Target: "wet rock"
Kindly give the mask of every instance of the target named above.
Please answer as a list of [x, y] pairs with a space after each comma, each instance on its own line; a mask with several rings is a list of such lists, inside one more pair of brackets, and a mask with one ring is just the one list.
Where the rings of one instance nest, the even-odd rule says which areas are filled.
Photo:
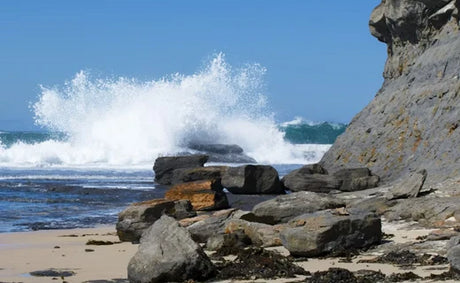
[[222, 185], [229, 191], [234, 194], [285, 194], [284, 190], [281, 185], [277, 171], [272, 166], [264, 165], [243, 165], [245, 166], [233, 167], [229, 167], [222, 176]]
[[189, 200], [194, 210], [213, 210], [224, 209], [229, 207], [228, 201], [221, 185], [220, 180], [205, 180], [201, 181], [197, 181], [178, 184], [174, 185], [166, 192], [165, 197], [168, 200]]
[[409, 198], [413, 198], [417, 197], [422, 188], [424, 183], [427, 176], [426, 170], [422, 170], [418, 172], [412, 173], [405, 177], [391, 188], [387, 197], [389, 199]]
[[261, 278], [265, 279], [284, 278], [292, 278], [296, 275], [308, 275], [309, 273], [302, 268], [296, 265], [286, 258], [276, 253], [259, 248], [251, 248], [249, 249], [239, 250], [236, 260], [228, 261], [218, 265], [219, 273], [216, 279], [222, 280], [227, 279], [253, 280]]
[[244, 154], [243, 150], [240, 146], [233, 144], [234, 145], [224, 144], [192, 144], [188, 146], [191, 149], [199, 151], [208, 155], [209, 157], [209, 161], [212, 162], [238, 163], [255, 163], [256, 160]]
[[281, 231], [280, 236], [283, 246], [286, 247], [293, 256], [305, 256], [310, 257], [319, 256], [325, 254], [337, 254], [348, 253], [354, 250], [369, 247], [380, 242], [382, 235], [380, 218], [371, 213], [359, 213], [347, 215], [336, 215], [331, 211], [327, 210], [299, 216], [293, 219], [288, 224], [290, 227]]
[[186, 156], [162, 157], [156, 158], [153, 169], [155, 173], [155, 181], [159, 184], [166, 185], [170, 185], [172, 180], [174, 170], [178, 169], [189, 168], [203, 167], [208, 160], [208, 155], [190, 155]]
[[230, 232], [228, 231], [225, 233], [219, 233], [211, 236], [208, 240], [206, 244], [206, 249], [211, 251], [215, 251], [225, 249], [241, 249], [251, 244], [252, 242], [250, 238], [241, 230], [238, 230]]
[[281, 245], [280, 234], [281, 231], [286, 228], [286, 225], [276, 225], [274, 226], [261, 223], [251, 222], [240, 219], [231, 219], [227, 224], [224, 231], [231, 233], [238, 231], [242, 231], [250, 238], [252, 243], [257, 246], [268, 247]]
[[337, 199], [329, 195], [310, 192], [297, 192], [294, 193], [276, 197], [276, 198], [261, 203], [255, 206], [252, 212], [255, 216], [259, 218], [259, 222], [270, 224], [281, 223], [286, 222], [295, 217], [303, 214], [331, 208], [344, 207], [346, 203], [342, 200]]
[[379, 177], [371, 174], [370, 169], [363, 167], [365, 168], [349, 168], [341, 169], [335, 172], [334, 172], [333, 176], [337, 179], [341, 181], [341, 184], [339, 190], [346, 192], [351, 192], [369, 189], [377, 186], [379, 182]]
[[188, 182], [203, 180], [220, 180], [222, 176], [223, 172], [225, 172], [228, 167], [224, 166], [209, 166], [205, 167], [188, 168], [180, 169], [174, 169], [171, 179], [171, 184], [178, 184]]
[[178, 223], [171, 217], [164, 215], [149, 228], [143, 235], [141, 239], [138, 251], [131, 259], [128, 266], [128, 278], [130, 282], [180, 282], [191, 279], [196, 280], [204, 280], [214, 275], [216, 269], [199, 245], [193, 241], [188, 231], [184, 228], [180, 227]]
[[179, 219], [195, 216], [197, 214], [193, 210], [190, 202], [185, 200], [177, 201], [171, 201], [164, 199], [156, 199], [132, 204], [118, 215], [118, 221], [116, 225], [117, 233], [120, 241], [138, 242], [143, 232], [164, 214], [172, 216]]

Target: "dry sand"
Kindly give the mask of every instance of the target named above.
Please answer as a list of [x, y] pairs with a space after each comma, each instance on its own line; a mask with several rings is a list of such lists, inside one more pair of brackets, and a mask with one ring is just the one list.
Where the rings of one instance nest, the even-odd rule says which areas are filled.
[[[65, 282], [83, 282], [89, 280], [107, 280], [121, 278], [127, 278], [126, 268], [131, 257], [135, 254], [138, 246], [130, 243], [121, 243], [105, 246], [92, 246], [86, 245], [88, 240], [98, 240], [118, 242], [113, 225], [95, 228], [87, 229], [57, 230], [31, 232], [9, 233], [0, 234], [0, 282], [63, 282], [62, 279], [52, 281], [50, 277], [32, 277], [29, 272], [39, 270], [45, 270], [50, 268], [74, 271], [75, 275], [65, 278]], [[372, 258], [372, 253], [358, 257], [351, 262], [340, 262], [339, 258], [319, 259], [312, 259], [298, 264], [311, 272], [326, 270], [331, 267], [342, 267], [354, 271], [362, 269], [379, 270], [388, 275], [396, 272], [398, 273], [411, 271], [423, 277], [433, 273], [439, 274], [447, 270], [448, 266], [439, 266], [441, 270], [430, 270], [430, 267], [418, 267], [413, 270], [404, 270], [389, 264], [357, 263], [358, 260]], [[385, 224], [383, 228], [384, 232], [394, 234], [393, 241], [398, 242], [413, 241], [419, 236], [427, 235], [431, 230], [409, 228], [405, 225], [391, 225]], [[280, 247], [272, 248], [284, 254], [288, 253], [286, 249]], [[282, 280], [274, 280], [271, 282], [292, 282], [297, 279], [284, 279]], [[238, 281], [241, 282], [267, 282], [267, 280], [258, 280], [256, 281]], [[225, 282], [238, 282], [236, 281], [226, 280]], [[95, 251], [84, 251], [91, 248]]]

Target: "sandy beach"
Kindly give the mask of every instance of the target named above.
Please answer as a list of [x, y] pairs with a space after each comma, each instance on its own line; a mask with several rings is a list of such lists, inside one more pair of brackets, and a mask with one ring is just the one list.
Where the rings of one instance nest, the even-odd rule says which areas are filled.
[[[56, 278], [68, 282], [81, 282], [99, 280], [126, 279], [127, 273], [126, 268], [130, 259], [137, 250], [137, 246], [127, 242], [119, 243], [116, 235], [114, 226], [102, 226], [97, 228], [8, 233], [0, 234], [0, 282], [50, 282], [53, 277], [43, 277], [31, 276], [29, 272], [52, 269], [63, 271], [71, 271], [76, 274], [63, 279]], [[359, 260], [375, 257], [375, 252], [369, 252], [354, 258], [349, 262], [345, 262], [340, 258], [311, 259], [297, 263], [308, 271], [313, 272], [326, 270], [331, 267], [340, 267], [355, 271], [362, 269], [379, 270], [386, 274], [399, 273], [411, 271], [423, 277], [444, 272], [448, 269], [448, 265], [439, 265], [434, 269], [430, 266], [418, 266], [410, 270], [397, 267], [390, 264], [372, 263], [358, 263]], [[384, 224], [383, 232], [396, 235], [390, 240], [396, 243], [413, 242], [420, 236], [428, 235], [432, 230], [410, 228], [406, 225]], [[88, 240], [112, 241], [114, 245], [87, 245]], [[278, 251], [283, 254], [288, 255], [287, 250], [281, 247], [269, 248]], [[283, 279], [273, 280], [273, 282], [291, 282], [298, 279]], [[268, 282], [266, 280], [244, 281], [245, 282]], [[237, 282], [227, 280], [221, 282]]]

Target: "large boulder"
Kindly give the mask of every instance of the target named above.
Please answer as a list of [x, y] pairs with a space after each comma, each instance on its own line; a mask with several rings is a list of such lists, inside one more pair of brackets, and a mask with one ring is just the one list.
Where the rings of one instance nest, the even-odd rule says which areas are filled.
[[156, 199], [142, 202], [134, 203], [118, 214], [118, 221], [116, 225], [117, 234], [120, 240], [121, 241], [138, 242], [143, 232], [162, 216], [164, 213], [177, 219], [181, 219], [196, 216], [196, 212], [192, 210], [192, 206], [188, 200], [174, 201], [163, 199]]
[[278, 173], [272, 166], [264, 165], [243, 165], [245, 166], [233, 167], [229, 167], [222, 176], [222, 185], [233, 194], [285, 194], [284, 190], [281, 185]]
[[227, 170], [228, 166], [205, 166], [207, 167], [186, 168], [173, 170], [173, 173], [171, 179], [171, 185], [178, 184], [188, 182], [203, 180], [220, 180], [223, 174]]
[[[295, 217], [303, 214], [331, 208], [336, 208], [345, 206], [345, 202], [328, 195], [311, 192], [298, 192], [295, 193], [279, 196], [271, 200], [265, 201], [255, 206], [252, 211], [256, 219], [251, 220], [256, 221], [271, 224], [286, 222]], [[249, 219], [249, 216], [244, 216], [243, 219]]]
[[251, 157], [247, 156], [243, 151], [243, 150], [240, 146], [233, 144], [192, 144], [188, 146], [191, 149], [199, 151], [209, 156], [209, 161], [212, 162], [238, 163], [254, 163], [257, 161]]
[[154, 165], [153, 169], [155, 173], [155, 181], [160, 184], [165, 185], [170, 185], [172, 180], [174, 170], [184, 168], [190, 168], [203, 167], [208, 160], [208, 155], [188, 155], [186, 156], [160, 157], [156, 159]]
[[192, 205], [194, 210], [215, 210], [228, 208], [229, 206], [226, 196], [227, 195], [223, 192], [223, 188], [219, 180], [205, 180], [201, 181], [197, 181], [178, 184], [171, 187], [165, 194], [165, 198], [169, 200], [186, 200], [190, 201]]
[[290, 227], [281, 231], [280, 235], [283, 246], [294, 256], [299, 256], [314, 257], [326, 254], [340, 254], [348, 252], [351, 250], [369, 247], [380, 242], [382, 237], [381, 224], [380, 218], [371, 213], [359, 213], [350, 215], [338, 213], [331, 211], [321, 211], [316, 213], [302, 215], [291, 220], [288, 224]]
[[294, 192], [305, 191], [318, 192], [327, 193], [334, 190], [338, 190], [341, 184], [339, 180], [332, 176], [328, 175], [328, 171], [318, 164], [310, 164], [302, 167], [291, 172], [283, 177], [281, 181], [283, 185], [286, 189]]
[[128, 278], [130, 282], [148, 283], [157, 282], [182, 282], [188, 280], [204, 280], [212, 276], [216, 271], [215, 267], [199, 245], [193, 241], [188, 231], [180, 226], [173, 218], [164, 215], [143, 234], [137, 253], [131, 259], [128, 266]]
[[381, 177], [383, 183], [391, 183], [411, 172], [426, 169], [428, 174], [426, 183], [431, 184], [459, 176], [460, 144], [460, 98], [460, 55], [459, 0], [382, 0], [380, 5], [373, 12], [369, 23], [372, 35], [387, 44], [388, 56], [383, 74], [385, 81], [373, 100], [358, 114], [352, 120], [345, 133], [340, 136], [319, 163], [332, 172], [345, 167], [368, 167], [374, 173]]
[[379, 181], [379, 177], [375, 175], [372, 175], [370, 170], [365, 167], [360, 168], [346, 168], [336, 171], [333, 175], [335, 178], [341, 181], [341, 184], [339, 190], [341, 191], [350, 192], [364, 190], [372, 188], [377, 187]]

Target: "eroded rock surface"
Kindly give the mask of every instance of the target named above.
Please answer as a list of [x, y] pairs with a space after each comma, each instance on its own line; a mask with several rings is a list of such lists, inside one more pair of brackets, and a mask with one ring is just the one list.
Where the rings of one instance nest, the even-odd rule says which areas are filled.
[[385, 81], [373, 101], [354, 117], [344, 134], [340, 136], [323, 158], [321, 164], [331, 172], [344, 167], [368, 167], [386, 182], [391, 182], [408, 173], [426, 169], [428, 174], [426, 183], [431, 184], [460, 175], [460, 126], [460, 63], [459, 0], [442, 0], [438, 1], [422, 0], [383, 0], [371, 15], [370, 28], [372, 35], [388, 45], [388, 57], [384, 72]]

